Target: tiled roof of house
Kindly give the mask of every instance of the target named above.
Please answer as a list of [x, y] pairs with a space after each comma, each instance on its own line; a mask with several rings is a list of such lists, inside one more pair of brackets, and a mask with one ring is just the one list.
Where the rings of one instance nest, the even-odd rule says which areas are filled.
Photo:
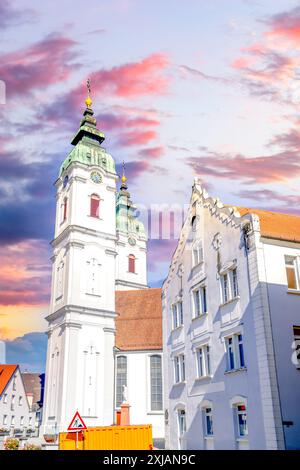
[[148, 289], [121, 291], [116, 291], [116, 311], [118, 315], [116, 322], [116, 346], [121, 350], [127, 351], [130, 350], [158, 350], [162, 349], [162, 315], [161, 292], [161, 288], [150, 288]]
[[0, 364], [0, 396], [1, 396], [6, 387], [14, 373], [18, 366], [16, 365], [4, 365]]
[[36, 373], [21, 373], [23, 381], [26, 394], [27, 395], [32, 395], [33, 399], [33, 403], [39, 403], [41, 399], [42, 395], [42, 385], [41, 381], [40, 374]]
[[253, 209], [241, 207], [237, 207], [237, 209], [242, 216], [246, 214], [251, 213], [255, 214], [260, 218], [261, 232], [262, 236], [269, 238], [277, 239], [295, 242], [300, 242], [300, 217], [298, 216], [274, 212], [266, 211], [258, 209]]

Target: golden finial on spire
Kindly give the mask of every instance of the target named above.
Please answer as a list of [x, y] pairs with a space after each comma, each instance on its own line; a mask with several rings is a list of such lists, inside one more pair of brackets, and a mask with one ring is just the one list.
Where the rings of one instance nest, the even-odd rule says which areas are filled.
[[125, 163], [123, 160], [123, 173], [121, 179], [122, 183], [125, 184], [127, 180], [126, 176], [125, 175]]
[[87, 81], [87, 85], [88, 95], [85, 101], [87, 107], [90, 108], [92, 104], [92, 100], [90, 96], [91, 92], [91, 89], [90, 80], [88, 77]]

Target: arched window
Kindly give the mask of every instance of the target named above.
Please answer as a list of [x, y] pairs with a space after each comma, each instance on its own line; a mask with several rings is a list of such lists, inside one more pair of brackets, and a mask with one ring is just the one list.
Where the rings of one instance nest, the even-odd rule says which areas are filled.
[[100, 198], [97, 194], [93, 194], [91, 195], [90, 206], [90, 216], [93, 217], [99, 218], [99, 212]]
[[123, 401], [123, 398], [124, 386], [127, 386], [127, 357], [125, 356], [118, 356], [116, 359], [116, 407], [120, 407]]
[[62, 222], [64, 222], [66, 220], [67, 216], [67, 205], [68, 201], [65, 197], [62, 205]]
[[128, 271], [131, 273], [135, 273], [135, 261], [136, 259], [134, 255], [132, 254], [130, 254], [128, 258]]
[[152, 355], [150, 358], [150, 368], [151, 390], [151, 411], [160, 411], [163, 409], [162, 390], [162, 359], [160, 355]]

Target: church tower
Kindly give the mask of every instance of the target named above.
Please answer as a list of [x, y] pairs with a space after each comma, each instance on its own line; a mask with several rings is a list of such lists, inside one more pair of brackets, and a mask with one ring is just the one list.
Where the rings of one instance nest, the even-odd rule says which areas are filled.
[[102, 146], [105, 136], [98, 128], [91, 105], [90, 90], [88, 85], [89, 92], [80, 126], [71, 143], [74, 147], [61, 166], [58, 179], [55, 184], [57, 192], [55, 235], [52, 245], [53, 249], [53, 261], [50, 313], [46, 319], [49, 323], [45, 399], [43, 423], [43, 434], [65, 431], [77, 409], [88, 426], [113, 424], [114, 386], [114, 360], [113, 353], [115, 341], [115, 291], [117, 244], [116, 219], [116, 185], [117, 177], [114, 160]]
[[127, 179], [125, 175], [125, 166], [123, 162], [123, 170], [122, 183], [117, 197], [116, 206], [116, 223], [117, 243], [116, 276], [116, 290], [123, 290], [142, 289], [147, 288], [147, 238], [144, 226], [138, 219], [136, 213], [136, 209], [131, 200], [127, 185]]

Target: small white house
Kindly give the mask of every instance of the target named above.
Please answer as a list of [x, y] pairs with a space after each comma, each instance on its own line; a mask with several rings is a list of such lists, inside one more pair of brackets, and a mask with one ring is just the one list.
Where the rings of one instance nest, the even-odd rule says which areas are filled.
[[18, 365], [0, 365], [0, 430], [1, 440], [8, 436], [14, 436], [23, 439], [30, 437], [35, 433], [35, 412], [32, 411], [28, 402], [20, 370]]
[[225, 206], [217, 199], [211, 198], [196, 179], [189, 208], [163, 289], [163, 327], [166, 424], [166, 448], [175, 449], [300, 449], [300, 376], [299, 357], [300, 309], [300, 218], [283, 214]]
[[163, 373], [162, 341], [162, 324], [161, 289], [148, 288], [139, 290], [121, 291], [116, 292], [116, 311], [118, 315], [116, 323], [115, 372], [115, 410], [118, 411], [123, 400], [123, 386], [127, 386], [128, 400], [130, 407], [130, 424], [152, 424], [154, 443], [155, 447], [164, 447], [164, 441]]

